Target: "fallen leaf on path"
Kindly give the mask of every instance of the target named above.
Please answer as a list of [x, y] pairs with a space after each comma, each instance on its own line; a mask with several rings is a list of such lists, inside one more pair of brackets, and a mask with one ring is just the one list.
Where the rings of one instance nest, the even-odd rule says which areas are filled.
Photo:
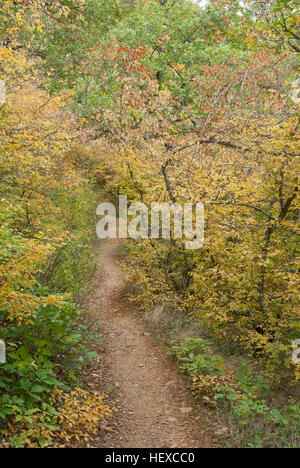
[[185, 415], [186, 414], [190, 413], [192, 410], [192, 408], [190, 407], [182, 407], [181, 409], [180, 407], [180, 412]]

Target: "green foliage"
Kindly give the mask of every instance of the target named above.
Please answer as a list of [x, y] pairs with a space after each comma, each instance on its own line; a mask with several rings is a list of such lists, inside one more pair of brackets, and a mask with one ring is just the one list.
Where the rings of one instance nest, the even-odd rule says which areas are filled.
[[187, 338], [178, 344], [172, 347], [171, 354], [175, 354], [176, 357], [181, 364], [180, 368], [190, 375], [199, 374], [214, 376], [222, 375], [222, 369], [224, 360], [221, 356], [212, 354], [210, 351], [210, 345], [209, 341], [202, 339], [191, 339]]
[[243, 363], [240, 364], [240, 370], [234, 373], [226, 366], [224, 358], [214, 354], [210, 342], [202, 339], [185, 339], [171, 347], [170, 354], [175, 356], [181, 368], [189, 379], [192, 390], [196, 398], [203, 402], [207, 402], [221, 414], [226, 416], [227, 423], [232, 429], [229, 444], [236, 447], [252, 448], [271, 447], [295, 448], [300, 446], [300, 408], [298, 404], [278, 406], [277, 401], [271, 398], [271, 389], [269, 380], [263, 375], [259, 374]]
[[[94, 358], [94, 354], [89, 351], [89, 342], [95, 338], [90, 331], [93, 324], [81, 324], [81, 312], [77, 305], [71, 301], [70, 291], [76, 296], [78, 289], [84, 287], [93, 270], [85, 268], [78, 277], [78, 268], [89, 265], [90, 261], [90, 252], [86, 248], [84, 260], [82, 253], [82, 234], [65, 246], [66, 251], [73, 254], [79, 253], [79, 259], [72, 257], [72, 262], [66, 257], [55, 255], [57, 269], [54, 273], [52, 263], [48, 264], [53, 274], [48, 286], [38, 286], [29, 292], [37, 297], [46, 296], [57, 289], [67, 291], [58, 304], [39, 306], [33, 322], [18, 324], [13, 323], [9, 324], [5, 319], [4, 310], [0, 314], [2, 325], [0, 332], [0, 337], [6, 341], [8, 359], [6, 364], [0, 366], [0, 421], [5, 422], [17, 414], [16, 422], [25, 421], [30, 414], [39, 410], [49, 399], [54, 389], [59, 388], [67, 391], [78, 379], [81, 369]], [[10, 440], [15, 447], [24, 446], [24, 440], [16, 435]], [[41, 419], [42, 426], [46, 426], [47, 413], [43, 407]], [[44, 445], [50, 441], [39, 440], [40, 445]], [[50, 404], [49, 411], [55, 411]], [[30, 431], [27, 435], [30, 439]], [[85, 227], [90, 228], [89, 224]]]
[[[0, 427], [4, 445], [29, 446], [34, 439], [38, 446], [46, 446], [57, 436], [52, 419], [56, 417], [56, 425], [61, 427], [59, 404], [53, 397], [53, 392], [62, 391], [62, 400], [70, 394], [72, 388], [79, 380], [84, 366], [94, 358], [94, 353], [89, 351], [91, 341], [100, 337], [93, 332], [94, 324], [85, 322], [79, 301], [86, 291], [86, 286], [94, 271], [90, 245], [94, 236], [96, 197], [92, 180], [72, 160], [74, 122], [65, 109], [67, 95], [52, 96], [40, 90], [46, 85], [41, 76], [37, 77], [23, 41], [26, 35], [31, 35], [34, 28], [42, 29], [40, 9], [31, 2], [22, 3], [5, 0], [0, 12], [0, 22], [6, 24], [6, 31], [1, 27], [0, 58], [0, 74], [7, 87], [7, 104], [1, 107], [0, 150], [0, 337], [6, 344], [7, 362], [0, 366]], [[28, 13], [32, 13], [32, 24], [28, 23]], [[46, 7], [46, 3], [39, 2], [39, 6]], [[84, 412], [83, 407], [77, 416]], [[6, 33], [6, 41], [2, 36]]]
[[[53, 390], [74, 382], [83, 362], [90, 358], [84, 346], [87, 329], [80, 324], [80, 313], [77, 304], [93, 271], [90, 246], [95, 198], [90, 181], [98, 179], [104, 159], [110, 194], [127, 193], [130, 200], [148, 203], [175, 201], [183, 203], [201, 199], [206, 205], [206, 245], [200, 252], [186, 252], [179, 240], [128, 242], [128, 261], [126, 267], [139, 292], [137, 299], [145, 308], [163, 304], [183, 313], [191, 313], [220, 341], [235, 343], [266, 368], [270, 379], [293, 381], [296, 374], [291, 361], [291, 344], [299, 332], [297, 245], [299, 193], [295, 172], [296, 156], [299, 152], [299, 111], [289, 100], [289, 83], [295, 79], [295, 52], [299, 52], [299, 16], [296, 1], [284, 0], [260, 2], [229, 0], [213, 0], [204, 8], [191, 1], [55, 0], [17, 2], [4, 0], [0, 14], [0, 73], [8, 88], [8, 104], [1, 108], [0, 217], [0, 331], [8, 345], [9, 362], [0, 369], [2, 419], [28, 422], [11, 440], [15, 446], [27, 445], [31, 436], [41, 445], [53, 436], [52, 415], [47, 406]], [[211, 405], [227, 409], [239, 436], [239, 445], [252, 446], [276, 445], [272, 430], [282, 446], [297, 445], [298, 408], [273, 409], [269, 400], [270, 382], [245, 367], [235, 376], [226, 370], [222, 358], [213, 354], [206, 340], [186, 340], [173, 349], [182, 369], [190, 378], [195, 396]], [[95, 158], [72, 156], [73, 142], [78, 135], [98, 140]], [[33, 430], [37, 420], [50, 425], [46, 438]]]
[[[42, 11], [43, 28], [35, 28], [33, 35], [30, 36], [30, 46], [38, 56], [43, 58], [44, 69], [51, 78], [50, 91], [55, 92], [63, 88], [72, 88], [80, 76], [86, 76], [81, 68], [87, 52], [104, 36], [112, 25], [132, 11], [132, 7], [121, 0], [93, 0], [86, 2], [79, 2], [75, 0], [60, 0], [55, 7], [51, 2], [47, 2]], [[46, 28], [47, 34], [43, 33]]]

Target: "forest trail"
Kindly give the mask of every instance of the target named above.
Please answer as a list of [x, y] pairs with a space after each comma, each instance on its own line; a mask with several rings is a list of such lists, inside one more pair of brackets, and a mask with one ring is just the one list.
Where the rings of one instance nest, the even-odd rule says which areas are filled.
[[105, 349], [104, 356], [98, 358], [99, 363], [94, 375], [99, 376], [100, 385], [103, 385], [103, 377], [107, 388], [112, 387], [114, 395], [114, 403], [117, 410], [115, 422], [111, 425], [113, 432], [103, 431], [93, 445], [97, 447], [116, 448], [181, 448], [212, 447], [205, 422], [197, 419], [193, 410], [190, 396], [174, 364], [151, 334], [145, 321], [138, 315], [133, 306], [122, 300], [118, 292], [124, 283], [123, 273], [115, 258], [115, 250], [119, 241], [108, 241], [97, 242], [98, 272], [94, 277], [90, 308], [100, 321], [100, 329], [105, 338]]

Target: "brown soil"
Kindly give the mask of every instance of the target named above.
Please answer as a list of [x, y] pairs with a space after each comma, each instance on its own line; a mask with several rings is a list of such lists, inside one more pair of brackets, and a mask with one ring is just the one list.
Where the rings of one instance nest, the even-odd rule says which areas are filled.
[[91, 313], [100, 320], [100, 330], [105, 339], [104, 345], [99, 352], [98, 361], [90, 371], [89, 380], [92, 387], [104, 388], [111, 394], [116, 411], [114, 422], [107, 421], [108, 430], [102, 432], [90, 447], [123, 448], [182, 448], [213, 447], [209, 434], [205, 411], [200, 415], [195, 412], [191, 398], [175, 365], [155, 338], [145, 321], [128, 301], [120, 299], [118, 292], [124, 283], [124, 277], [121, 269], [115, 259], [115, 252], [117, 241], [102, 241], [97, 243], [97, 252], [99, 267], [94, 279], [90, 307]]

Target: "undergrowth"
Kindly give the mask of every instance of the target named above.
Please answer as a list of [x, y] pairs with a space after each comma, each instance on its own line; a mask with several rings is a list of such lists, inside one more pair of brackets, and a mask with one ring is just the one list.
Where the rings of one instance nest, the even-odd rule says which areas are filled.
[[289, 404], [279, 404], [277, 400], [278, 395], [271, 388], [272, 384], [268, 378], [251, 368], [249, 364], [240, 362], [237, 372], [226, 365], [225, 358], [213, 352], [212, 345], [208, 340], [191, 338], [186, 338], [174, 344], [170, 350], [170, 354], [176, 357], [180, 367], [188, 379], [190, 387], [195, 397], [199, 402], [208, 404], [217, 414], [221, 418], [226, 420], [226, 426], [221, 436], [226, 437], [228, 446], [247, 448], [277, 447], [286, 448], [295, 448], [300, 446], [300, 405], [291, 398]]

